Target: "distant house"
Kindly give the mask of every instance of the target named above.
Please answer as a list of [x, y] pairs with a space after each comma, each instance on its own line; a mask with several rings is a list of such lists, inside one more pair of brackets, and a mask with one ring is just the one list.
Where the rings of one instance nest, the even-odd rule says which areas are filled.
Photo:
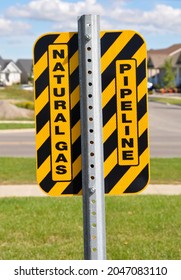
[[173, 70], [175, 73], [175, 85], [177, 86], [181, 86], [181, 44], [176, 44], [167, 48], [154, 50], [153, 49], [149, 50], [147, 54], [148, 60], [148, 77], [149, 81], [156, 85], [158, 83], [161, 87], [162, 85], [164, 71], [163, 67], [165, 62], [167, 59], [171, 59]]
[[22, 71], [21, 78], [21, 83], [23, 84], [27, 84], [29, 81], [31, 77], [32, 79], [33, 75], [33, 63], [32, 59], [18, 59], [16, 63], [16, 64], [21, 71]]
[[0, 80], [1, 84], [7, 85], [7, 86], [20, 83], [21, 79], [21, 73], [22, 73], [18, 66], [12, 61], [14, 60], [4, 59], [1, 56], [0, 58]]

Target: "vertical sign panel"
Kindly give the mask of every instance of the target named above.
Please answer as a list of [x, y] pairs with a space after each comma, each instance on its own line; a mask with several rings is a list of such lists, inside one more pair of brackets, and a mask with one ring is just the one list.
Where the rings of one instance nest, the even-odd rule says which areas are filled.
[[147, 91], [146, 63], [146, 45], [144, 40], [140, 34], [131, 30], [122, 30], [118, 31], [107, 31], [101, 33], [101, 64], [102, 86], [103, 129], [104, 157], [104, 166], [105, 192], [114, 195], [124, 193], [136, 193], [144, 189], [149, 180], [149, 158], [148, 135]]
[[67, 32], [65, 33], [53, 33], [42, 35], [35, 44], [34, 49], [34, 69], [35, 105], [36, 127], [37, 175], [37, 180], [42, 190], [52, 196], [69, 195], [71, 194], [76, 195], [82, 193], [81, 149], [80, 124], [80, 104], [79, 81], [78, 48], [78, 36], [76, 32]]
[[138, 165], [138, 136], [137, 113], [137, 96], [136, 77], [135, 72], [136, 74], [136, 62], [133, 58], [128, 60], [120, 60], [116, 61], [116, 81], [117, 103], [117, 122], [118, 144], [118, 165]]
[[50, 102], [50, 117], [51, 139], [51, 151], [52, 179], [55, 181], [71, 181], [72, 177], [71, 145], [71, 137], [70, 114], [70, 104], [69, 83], [68, 50], [68, 46], [64, 44], [60, 45], [51, 45], [48, 47], [49, 59], [49, 80]]

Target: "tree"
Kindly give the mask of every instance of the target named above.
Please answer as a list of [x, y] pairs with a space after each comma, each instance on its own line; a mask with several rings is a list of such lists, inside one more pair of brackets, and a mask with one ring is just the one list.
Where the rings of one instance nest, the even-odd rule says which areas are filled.
[[172, 88], [175, 87], [175, 71], [173, 70], [172, 63], [172, 59], [167, 59], [167, 61], [166, 59], [163, 67], [164, 71], [163, 81], [164, 87], [168, 89], [168, 88]]

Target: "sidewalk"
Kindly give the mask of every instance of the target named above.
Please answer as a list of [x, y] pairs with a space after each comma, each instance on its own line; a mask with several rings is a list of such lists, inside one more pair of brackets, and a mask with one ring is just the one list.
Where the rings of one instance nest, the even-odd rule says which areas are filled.
[[[5, 197], [27, 197], [29, 196], [34, 197], [38, 196], [39, 197], [44, 197], [48, 196], [47, 194], [43, 192], [39, 186], [35, 185], [0, 185], [0, 198]], [[139, 195], [181, 195], [181, 185], [151, 185], [151, 184], [146, 187], [144, 191], [140, 192]]]

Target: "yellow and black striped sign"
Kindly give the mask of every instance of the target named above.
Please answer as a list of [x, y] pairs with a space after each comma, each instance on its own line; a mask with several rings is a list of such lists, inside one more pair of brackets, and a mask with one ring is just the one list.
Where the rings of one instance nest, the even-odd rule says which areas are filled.
[[[116, 194], [140, 192], [147, 184], [149, 177], [148, 121], [147, 104], [146, 54], [146, 47], [143, 38], [134, 31], [114, 31], [110, 32], [101, 32], [101, 67], [102, 89], [103, 130], [104, 164], [105, 193]], [[68, 33], [50, 33], [39, 38], [35, 45], [34, 52], [35, 103], [36, 127], [37, 171], [37, 180], [41, 188], [50, 195], [56, 196], [82, 193], [81, 168], [81, 148], [80, 115], [79, 73], [78, 56], [78, 34], [74, 32]]]
[[142, 37], [134, 31], [120, 31], [118, 32], [106, 32], [101, 33], [101, 62], [103, 113], [103, 131], [104, 153], [104, 164], [105, 192], [110, 194], [133, 193], [138, 192], [144, 188], [147, 184], [149, 179], [149, 159], [148, 136], [148, 123], [147, 100], [146, 53], [146, 45]]
[[42, 36], [36, 43], [34, 49], [34, 67], [35, 89], [35, 104], [36, 126], [37, 171], [37, 179], [38, 183], [44, 191], [54, 196], [58, 196], [62, 194], [78, 194], [82, 192], [81, 173], [81, 149], [80, 126], [80, 110], [79, 79], [78, 54], [78, 38], [77, 33], [55, 33]]

